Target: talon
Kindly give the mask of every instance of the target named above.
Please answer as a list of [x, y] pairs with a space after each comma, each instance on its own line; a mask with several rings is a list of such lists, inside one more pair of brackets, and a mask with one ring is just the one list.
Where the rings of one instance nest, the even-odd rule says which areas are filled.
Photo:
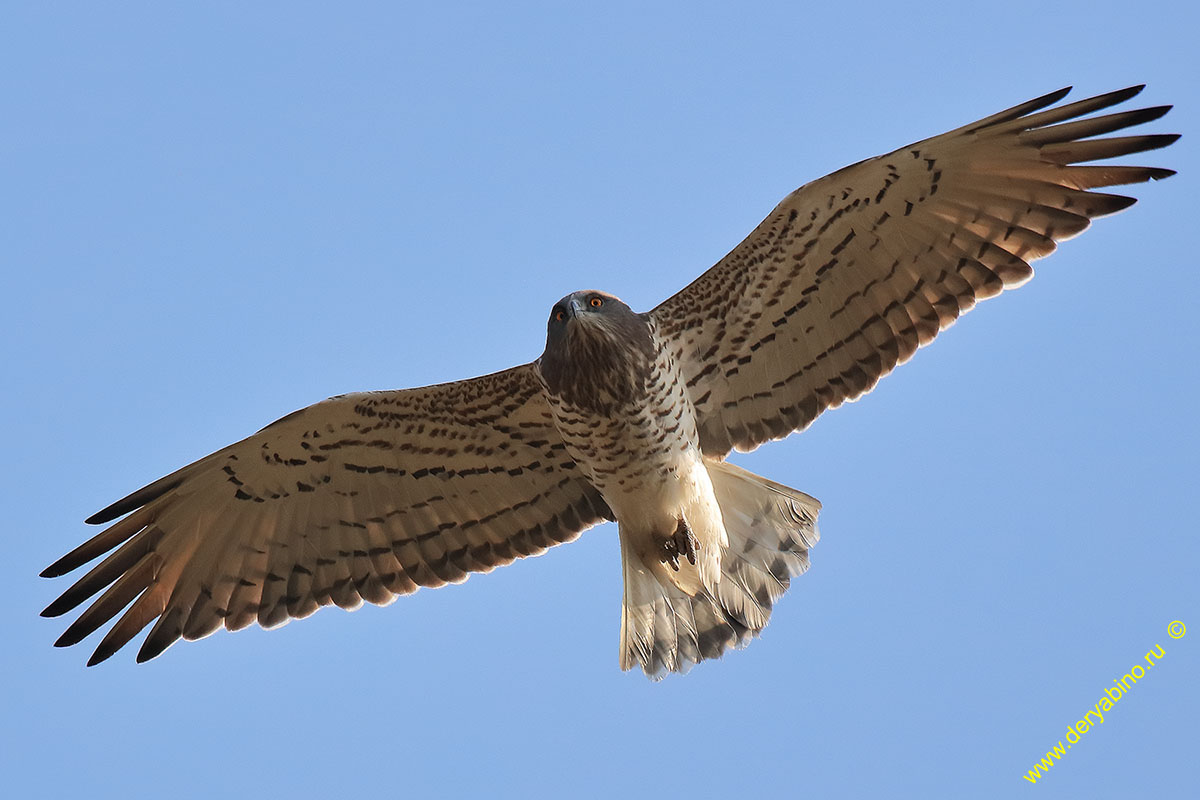
[[698, 563], [699, 542], [684, 519], [679, 519], [675, 532], [661, 540], [660, 562], [671, 566], [677, 573], [680, 569], [680, 556], [685, 557], [690, 564], [694, 566]]
[[662, 541], [661, 545], [662, 551], [660, 557], [661, 563], [670, 565], [674, 570], [678, 572], [680, 568], [679, 561], [680, 552], [678, 548], [677, 540], [673, 537], [668, 537]]
[[673, 539], [674, 549], [685, 555], [689, 563], [696, 566], [699, 543], [686, 521], [681, 518], [678, 523]]

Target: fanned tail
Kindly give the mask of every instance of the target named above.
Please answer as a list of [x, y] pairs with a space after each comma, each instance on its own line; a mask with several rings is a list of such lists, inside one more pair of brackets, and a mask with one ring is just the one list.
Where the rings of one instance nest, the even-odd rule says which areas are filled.
[[719, 579], [691, 595], [673, 583], [660, 582], [638, 554], [625, 528], [620, 531], [625, 592], [622, 613], [620, 666], [625, 671], [639, 664], [648, 676], [657, 681], [670, 671], [683, 673], [702, 660], [720, 657], [729, 647], [743, 647], [765, 628], [775, 603], [786, 592], [791, 580], [808, 569], [809, 551], [818, 540], [817, 517], [821, 504], [810, 496], [722, 461], [709, 460], [705, 463], [722, 516], [728, 542], [721, 554]]

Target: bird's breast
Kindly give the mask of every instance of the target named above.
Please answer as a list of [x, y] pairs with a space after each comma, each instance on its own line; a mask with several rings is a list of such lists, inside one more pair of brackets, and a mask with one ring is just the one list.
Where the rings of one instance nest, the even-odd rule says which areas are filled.
[[569, 453], [585, 475], [601, 493], [620, 522], [657, 527], [678, 521], [677, 511], [686, 500], [700, 454], [694, 410], [681, 375], [668, 350], [659, 348], [635, 390], [618, 402], [589, 402], [586, 396], [573, 403], [569, 393], [548, 394], [555, 422]]

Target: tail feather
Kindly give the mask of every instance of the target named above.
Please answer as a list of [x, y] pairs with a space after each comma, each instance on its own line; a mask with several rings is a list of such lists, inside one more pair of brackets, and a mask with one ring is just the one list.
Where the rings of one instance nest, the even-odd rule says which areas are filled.
[[638, 665], [655, 681], [669, 672], [686, 672], [699, 661], [720, 657], [728, 648], [745, 646], [766, 627], [775, 603], [784, 595], [792, 579], [809, 567], [808, 552], [818, 540], [816, 520], [821, 504], [808, 495], [766, 479], [723, 461], [705, 462], [721, 514], [728, 542], [720, 556], [720, 575], [691, 595], [675, 583], [658, 581], [653, 570], [641, 560], [627, 530], [621, 530], [625, 588], [622, 621], [620, 663], [623, 670]]
[[699, 623], [690, 603], [680, 601], [689, 597], [674, 585], [664, 586], [642, 562], [622, 529], [621, 540], [625, 592], [622, 617], [620, 667], [626, 671], [639, 664], [650, 676], [660, 676], [669, 671], [681, 671], [685, 665], [700, 660]]

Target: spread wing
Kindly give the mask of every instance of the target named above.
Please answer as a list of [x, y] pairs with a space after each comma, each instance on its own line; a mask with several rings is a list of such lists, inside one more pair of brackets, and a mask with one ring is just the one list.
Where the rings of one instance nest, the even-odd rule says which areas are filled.
[[382, 605], [419, 587], [454, 583], [577, 537], [585, 528], [612, 515], [598, 493], [581, 477], [555, 429], [531, 364], [475, 379], [410, 390], [343, 395], [303, 409], [130, 495], [87, 520], [95, 524], [128, 515], [48, 568], [42, 575], [55, 577], [116, 549], [43, 612], [43, 616], [60, 616], [105, 589], [55, 644], [73, 645], [130, 606], [102, 640], [88, 664], [104, 660], [157, 618], [138, 655], [139, 662], [155, 657], [176, 640], [201, 638], [223, 626], [235, 631], [257, 621], [266, 628], [305, 616], [330, 603], [352, 610], [365, 600]]
[[804, 428], [826, 409], [857, 398], [976, 303], [1031, 278], [1029, 262], [1052, 252], [1056, 242], [1084, 231], [1091, 219], [1131, 206], [1133, 198], [1087, 190], [1166, 177], [1171, 170], [1121, 165], [1075, 165], [1168, 146], [1177, 135], [1091, 138], [1156, 119], [1169, 111], [1169, 105], [1077, 119], [1134, 97], [1140, 86], [1041, 111], [1064, 97], [1068, 90], [1052, 93], [958, 129], [851, 166], [802, 187], [784, 199], [744, 241], [697, 280], [650, 312], [660, 336], [672, 342], [696, 408], [703, 451], [713, 455], [748, 449]]

